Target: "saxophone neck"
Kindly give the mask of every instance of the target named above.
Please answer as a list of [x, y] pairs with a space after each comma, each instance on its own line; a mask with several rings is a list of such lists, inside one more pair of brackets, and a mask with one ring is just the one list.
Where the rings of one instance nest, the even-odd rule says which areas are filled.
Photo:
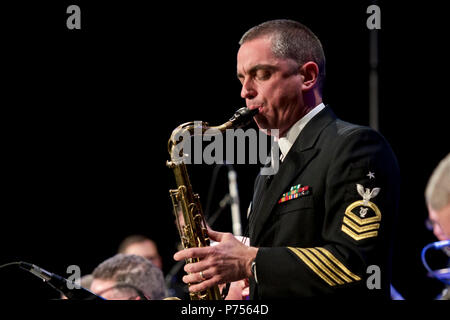
[[176, 163], [183, 160], [183, 153], [182, 149], [176, 148], [177, 145], [187, 138], [198, 135], [213, 135], [224, 132], [228, 129], [235, 129], [247, 126], [251, 121], [253, 117], [258, 113], [258, 109], [251, 110], [245, 107], [243, 107], [236, 111], [234, 115], [226, 122], [218, 126], [209, 126], [208, 122], [197, 121], [184, 123], [174, 129], [168, 142], [168, 150], [172, 161]]

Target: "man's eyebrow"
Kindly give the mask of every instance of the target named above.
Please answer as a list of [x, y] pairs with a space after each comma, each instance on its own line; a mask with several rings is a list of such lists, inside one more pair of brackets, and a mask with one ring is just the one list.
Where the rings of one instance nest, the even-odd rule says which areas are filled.
[[[274, 71], [278, 69], [278, 67], [274, 65], [270, 64], [258, 64], [249, 69], [248, 73], [250, 74], [254, 73], [259, 70], [265, 70]], [[240, 78], [244, 77], [242, 73], [238, 72], [237, 75], [238, 78]]]

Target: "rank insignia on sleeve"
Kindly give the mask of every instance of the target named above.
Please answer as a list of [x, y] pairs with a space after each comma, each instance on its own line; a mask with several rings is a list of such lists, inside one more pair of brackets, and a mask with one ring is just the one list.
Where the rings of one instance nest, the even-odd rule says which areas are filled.
[[289, 192], [284, 193], [278, 201], [278, 203], [280, 203], [294, 199], [298, 198], [298, 197], [306, 195], [310, 193], [310, 187], [308, 186], [301, 187], [303, 186], [300, 184], [296, 185], [291, 187]]
[[377, 236], [380, 225], [378, 222], [381, 221], [381, 213], [378, 207], [372, 202], [370, 200], [378, 195], [380, 188], [373, 188], [371, 191], [369, 188], [365, 188], [360, 184], [355, 185], [358, 193], [364, 200], [359, 200], [352, 203], [346, 208], [341, 230], [353, 239], [358, 241]]

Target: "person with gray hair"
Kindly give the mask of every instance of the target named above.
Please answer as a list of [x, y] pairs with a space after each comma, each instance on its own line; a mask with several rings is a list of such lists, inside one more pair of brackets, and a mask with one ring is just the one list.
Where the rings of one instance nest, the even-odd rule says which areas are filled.
[[429, 217], [429, 223], [436, 237], [441, 241], [450, 239], [450, 152], [438, 165], [434, 170], [428, 182], [425, 192], [425, 198], [428, 209]]
[[[242, 36], [237, 57], [237, 77], [241, 84], [241, 96], [250, 110], [259, 109], [254, 119], [260, 130], [274, 136], [281, 152], [279, 170], [273, 175], [258, 175], [255, 182], [253, 198], [248, 217], [250, 247], [242, 243], [231, 234], [208, 230], [209, 238], [219, 243], [211, 247], [184, 249], [174, 255], [175, 260], [199, 258], [199, 262], [187, 264], [184, 268], [187, 273], [183, 279], [191, 292], [198, 292], [215, 285], [248, 278], [250, 283], [250, 299], [286, 299], [309, 297], [326, 297], [355, 299], [390, 298], [389, 285], [391, 270], [391, 253], [394, 219], [398, 212], [400, 176], [397, 160], [388, 143], [379, 133], [368, 127], [351, 124], [340, 120], [322, 99], [322, 90], [325, 78], [325, 56], [319, 39], [310, 29], [298, 22], [290, 20], [272, 20], [253, 27]], [[371, 284], [372, 280], [373, 266], [377, 267], [380, 284]], [[342, 78], [349, 81], [349, 90], [354, 79], [347, 74]]]
[[320, 41], [314, 33], [307, 27], [297, 22], [288, 20], [273, 20], [256, 26], [247, 31], [241, 38], [239, 42], [241, 46], [246, 42], [266, 36], [271, 36], [271, 51], [275, 57], [285, 59], [291, 59], [296, 62], [299, 66], [303, 65], [309, 61], [316, 63], [318, 68], [317, 87], [322, 94], [325, 77], [325, 67], [326, 61], [322, 45]]
[[98, 265], [92, 273], [93, 279], [90, 288], [92, 292], [109, 300], [161, 300], [166, 297], [167, 292], [162, 271], [145, 258], [135, 255], [117, 254]]
[[[425, 190], [425, 200], [427, 205], [428, 211], [427, 227], [432, 230], [437, 239], [440, 241], [450, 240], [450, 152], [445, 158], [441, 160], [437, 166], [433, 171], [430, 177]], [[447, 280], [444, 290], [434, 299], [441, 300], [450, 300], [450, 286]], [[447, 255], [447, 270], [443, 269], [447, 274], [450, 266], [450, 246], [447, 245], [441, 249]]]

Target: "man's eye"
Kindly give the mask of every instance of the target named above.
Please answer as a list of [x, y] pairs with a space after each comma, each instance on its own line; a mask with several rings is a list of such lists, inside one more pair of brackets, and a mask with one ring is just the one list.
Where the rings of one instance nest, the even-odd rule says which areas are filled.
[[268, 70], [258, 70], [258, 72], [256, 74], [256, 78], [260, 80], [266, 80], [270, 78], [271, 74]]

